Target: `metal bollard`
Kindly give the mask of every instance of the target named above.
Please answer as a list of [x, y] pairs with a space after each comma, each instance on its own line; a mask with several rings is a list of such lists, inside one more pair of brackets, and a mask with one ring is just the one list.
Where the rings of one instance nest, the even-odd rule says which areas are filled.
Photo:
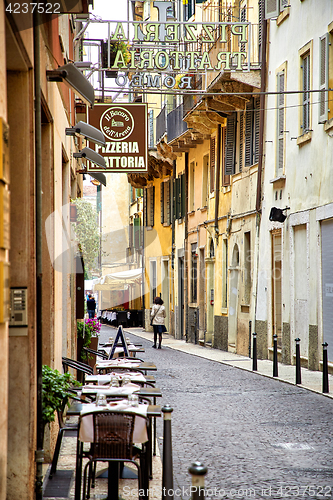
[[329, 393], [329, 387], [328, 368], [328, 354], [327, 349], [328, 345], [327, 341], [322, 344], [323, 348], [323, 375], [322, 392], [325, 393]]
[[276, 334], [274, 334], [273, 337], [273, 377], [278, 377], [278, 360], [277, 343], [277, 338], [278, 338]]
[[249, 324], [249, 344], [248, 348], [249, 352], [249, 358], [251, 358], [251, 328], [252, 322], [250, 319]]
[[161, 409], [164, 415], [163, 434], [163, 458], [162, 481], [162, 498], [166, 500], [173, 500], [174, 496], [173, 481], [173, 471], [172, 448], [171, 419], [171, 414], [173, 410], [170, 405], [166, 405]]
[[257, 342], [256, 335], [257, 335], [254, 331], [253, 336], [253, 349], [252, 366], [252, 371], [257, 371]]
[[204, 477], [207, 472], [207, 468], [200, 462], [195, 462], [189, 467], [188, 471], [192, 476], [192, 500], [197, 500], [204, 499], [205, 495], [205, 481]]
[[301, 372], [300, 353], [300, 343], [301, 339], [300, 338], [296, 338], [295, 340], [296, 344], [296, 385], [301, 384]]

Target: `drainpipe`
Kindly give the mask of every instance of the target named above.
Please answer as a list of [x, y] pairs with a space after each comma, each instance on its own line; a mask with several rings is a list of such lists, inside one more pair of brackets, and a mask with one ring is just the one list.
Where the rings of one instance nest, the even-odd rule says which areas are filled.
[[184, 234], [185, 240], [185, 249], [184, 247], [185, 253], [185, 259], [184, 263], [185, 277], [184, 282], [185, 286], [184, 295], [186, 311], [185, 312], [185, 322], [186, 342], [188, 339], [188, 307], [189, 299], [188, 294], [189, 296], [188, 287], [188, 255], [188, 155], [187, 151], [185, 154], [185, 225], [184, 229], [185, 235]]
[[254, 278], [252, 298], [252, 318], [253, 331], [256, 332], [256, 320], [257, 298], [258, 275], [259, 261], [259, 243], [260, 233], [261, 211], [262, 174], [263, 164], [264, 127], [265, 111], [265, 94], [264, 94], [266, 87], [266, 68], [267, 46], [267, 20], [263, 18], [262, 27], [262, 46], [261, 69], [260, 107], [259, 134], [259, 150], [258, 167], [257, 182], [256, 205], [257, 218], [256, 223], [256, 230], [255, 253], [253, 274]]
[[[142, 250], [141, 254], [142, 276], [142, 314], [143, 328], [145, 328], [145, 274], [145, 222], [145, 196], [143, 196], [142, 205]], [[145, 189], [147, 188], [142, 188]]]
[[34, 71], [35, 109], [35, 177], [36, 203], [35, 207], [36, 213], [35, 227], [36, 233], [36, 362], [37, 392], [37, 448], [35, 452], [36, 470], [36, 480], [35, 484], [36, 492], [36, 500], [42, 500], [43, 492], [42, 494], [43, 474], [42, 467], [44, 459], [43, 441], [44, 429], [42, 414], [42, 168], [41, 125], [41, 90], [40, 83], [41, 79], [40, 56], [40, 17], [36, 9], [34, 11], [33, 20]]
[[[175, 225], [176, 215], [174, 212], [174, 204], [172, 201], [171, 205], [171, 213], [172, 235], [171, 258], [171, 281], [173, 289], [175, 285], [175, 270], [174, 272], [175, 266]], [[174, 314], [172, 324], [173, 329], [175, 338], [176, 338], [176, 333], [177, 329], [174, 302], [171, 306], [173, 306], [173, 310]], [[175, 185], [176, 171], [176, 162], [174, 159], [173, 164], [172, 180], [172, 184], [173, 190]], [[174, 199], [174, 192], [172, 189], [172, 200]], [[179, 304], [179, 297], [178, 302]]]
[[216, 170], [215, 193], [215, 235], [216, 243], [217, 245], [219, 241], [218, 237], [219, 235], [218, 222], [219, 207], [220, 189], [220, 170], [221, 148], [221, 124], [218, 125], [217, 138], [217, 151]]

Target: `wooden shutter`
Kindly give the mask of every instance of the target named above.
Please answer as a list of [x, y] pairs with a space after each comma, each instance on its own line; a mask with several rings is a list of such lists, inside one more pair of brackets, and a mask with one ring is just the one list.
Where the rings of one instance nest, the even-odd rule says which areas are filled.
[[279, 13], [279, 0], [265, 0], [265, 19], [269, 19], [271, 18], [278, 17]]
[[164, 187], [165, 183], [163, 182], [161, 182], [160, 187], [160, 209], [161, 219], [161, 223], [162, 225], [165, 221], [164, 212]]
[[[182, 189], [181, 191], [182, 185], [182, 177], [181, 175], [178, 179], [178, 184], [177, 203], [177, 218], [180, 219], [182, 218]], [[182, 175], [184, 175], [183, 173]]]
[[171, 223], [171, 181], [170, 179], [164, 183], [164, 194], [165, 200], [164, 219], [166, 224], [170, 225]]
[[176, 219], [180, 218], [179, 215], [179, 202], [180, 184], [180, 179], [179, 177], [175, 179], [174, 180], [174, 218]]
[[180, 209], [180, 213], [181, 217], [185, 217], [185, 174], [182, 174], [180, 178], [180, 202], [181, 206]]
[[253, 164], [258, 162], [259, 160], [259, 141], [260, 137], [259, 133], [260, 121], [260, 98], [255, 98], [254, 105], [254, 131], [253, 129], [254, 137], [254, 152], [253, 156], [252, 161]]
[[264, 0], [259, 0], [258, 19], [258, 37], [259, 57], [259, 61], [261, 64], [262, 60], [262, 34], [263, 27], [264, 9]]
[[277, 97], [277, 125], [278, 139], [277, 162], [277, 174], [280, 175], [283, 173], [284, 149], [284, 133], [285, 101], [285, 94], [282, 93], [285, 89], [285, 72], [283, 71], [277, 75], [277, 91], [281, 93]]
[[[320, 39], [320, 47], [319, 62], [320, 66], [319, 77], [319, 90], [328, 89], [328, 51], [329, 45], [328, 32], [322, 37]], [[328, 93], [323, 91], [319, 95], [319, 123], [323, 123], [327, 120], [328, 108]]]
[[303, 68], [303, 92], [304, 90], [303, 97], [303, 133], [308, 131], [310, 123], [310, 93], [308, 92], [310, 89], [310, 55], [308, 52], [303, 58], [302, 64]]
[[246, 107], [245, 122], [245, 166], [247, 167], [252, 165], [253, 147], [253, 111], [254, 113], [253, 106], [253, 98], [251, 101], [247, 103]]
[[143, 197], [144, 215], [144, 226], [148, 226], [148, 217], [147, 202], [148, 198], [147, 193], [148, 188], [144, 188], [143, 191]]
[[129, 227], [129, 247], [132, 248], [133, 246], [133, 224], [130, 224]]
[[147, 226], [154, 226], [154, 199], [155, 187], [151, 186], [147, 188], [147, 198], [146, 209], [147, 217], [146, 215], [147, 221]]
[[214, 136], [210, 141], [210, 193], [214, 192], [215, 180], [215, 155], [216, 157], [215, 151], [216, 147], [215, 149], [216, 140]]
[[154, 125], [153, 114], [153, 110], [149, 110], [149, 147], [152, 148], [154, 147]]
[[244, 129], [243, 131], [244, 125], [244, 113], [242, 110], [239, 114], [239, 172], [242, 172], [243, 162], [243, 157], [244, 139]]
[[134, 247], [137, 249], [139, 249], [141, 244], [141, 222], [140, 217], [135, 217], [134, 220]]
[[225, 175], [231, 175], [235, 173], [235, 156], [236, 122], [236, 113], [232, 113], [227, 119], [226, 133], [225, 156]]

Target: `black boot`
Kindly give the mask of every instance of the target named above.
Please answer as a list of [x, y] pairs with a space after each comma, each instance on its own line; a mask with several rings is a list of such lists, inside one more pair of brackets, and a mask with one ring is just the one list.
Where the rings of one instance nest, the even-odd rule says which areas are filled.
[[156, 346], [157, 347], [155, 343], [154, 345], [153, 343], [152, 348], [155, 348], [156, 350]]

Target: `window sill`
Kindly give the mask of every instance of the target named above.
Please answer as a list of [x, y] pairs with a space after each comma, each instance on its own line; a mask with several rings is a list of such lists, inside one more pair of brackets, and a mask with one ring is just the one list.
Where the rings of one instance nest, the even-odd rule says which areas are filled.
[[333, 130], [333, 118], [332, 118], [328, 120], [324, 123], [324, 130], [327, 132], [331, 130], [332, 128]]
[[286, 7], [279, 15], [276, 22], [277, 26], [280, 26], [286, 18], [288, 18], [290, 14], [290, 7]]
[[189, 216], [193, 216], [195, 213], [194, 209], [193, 211], [189, 212], [187, 212], [188, 217]]
[[153, 230], [153, 226], [146, 226], [145, 230], [146, 229], [148, 231], [149, 231]]
[[170, 227], [171, 224], [169, 223], [163, 223], [163, 225], [162, 223], [163, 227]]
[[229, 184], [228, 186], [224, 186], [223, 188], [223, 192], [224, 194], [229, 192], [231, 191], [231, 187]]
[[209, 207], [205, 206], [199, 209], [201, 210], [199, 211], [203, 212], [207, 211], [207, 208]]
[[197, 308], [197, 303], [195, 302], [193, 303], [189, 303], [189, 307], [193, 308]]
[[286, 181], [286, 177], [285, 175], [281, 175], [275, 178], [270, 180], [269, 182], [272, 183], [276, 188], [276, 185], [284, 185]]
[[308, 132], [307, 132], [297, 138], [297, 145], [300, 146], [301, 146], [306, 143], [310, 141], [311, 141], [312, 137], [312, 132], [310, 131]]
[[221, 314], [226, 315], [228, 314], [228, 308], [223, 308], [222, 306], [221, 310]]

